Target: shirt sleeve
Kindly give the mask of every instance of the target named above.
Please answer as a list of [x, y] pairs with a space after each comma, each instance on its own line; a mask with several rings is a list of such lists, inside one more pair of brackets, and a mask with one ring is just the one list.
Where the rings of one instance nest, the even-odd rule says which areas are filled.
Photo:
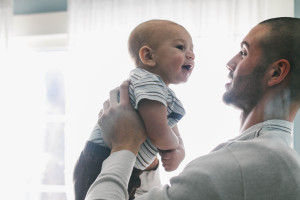
[[165, 185], [162, 189], [158, 188], [154, 188], [149, 192], [135, 200], [154, 200], [152, 199], [169, 200], [196, 199], [203, 200], [214, 200], [218, 199], [227, 200], [237, 200], [244, 199], [243, 180], [240, 168], [236, 161], [229, 151], [223, 151], [216, 152], [203, 156], [199, 157], [188, 164], [184, 170], [177, 176], [171, 178], [170, 185]]
[[147, 74], [142, 78], [135, 80], [131, 80], [130, 90], [131, 96], [132, 94], [135, 100], [135, 104], [134, 106], [136, 110], [138, 107], [139, 102], [143, 99], [153, 100], [154, 101], [158, 101], [167, 106], [168, 91], [166, 86], [160, 78], [156, 76], [151, 74]]
[[[149, 192], [144, 195], [137, 197], [136, 200], [154, 200], [152, 199], [167, 200], [198, 199], [209, 200], [221, 199], [228, 200], [239, 200], [244, 198], [242, 175], [239, 166], [229, 151], [219, 151], [196, 159], [189, 164], [187, 166], [180, 175], [173, 177], [170, 181], [170, 185], [165, 185], [163, 188], [159, 187], [153, 187]], [[101, 174], [98, 177], [91, 187], [87, 196], [87, 200], [95, 199], [114, 200], [118, 199], [123, 200], [128, 199], [127, 192], [127, 186], [131, 171], [135, 158], [134, 154], [132, 152], [124, 150], [124, 151], [115, 152], [104, 162]]]

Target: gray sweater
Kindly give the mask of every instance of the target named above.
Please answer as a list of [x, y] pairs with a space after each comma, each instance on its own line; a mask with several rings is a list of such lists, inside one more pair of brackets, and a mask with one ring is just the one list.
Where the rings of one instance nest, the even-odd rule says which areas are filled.
[[[221, 144], [210, 153], [194, 160], [187, 165], [181, 174], [175, 177], [170, 180], [170, 186], [166, 185], [162, 188], [154, 188], [144, 195], [135, 199], [139, 200], [168, 200], [166, 199], [178, 200], [200, 199], [209, 200], [300, 200], [300, 162], [299, 155], [291, 148], [292, 136], [291, 138], [293, 124], [289, 122], [281, 120], [269, 120], [251, 127], [236, 138], [225, 143]], [[87, 200], [96, 199], [107, 199], [116, 200], [127, 199], [127, 186], [131, 171], [135, 161], [135, 156], [132, 152], [124, 150], [112, 154], [104, 163], [101, 173], [91, 187], [87, 196]]]

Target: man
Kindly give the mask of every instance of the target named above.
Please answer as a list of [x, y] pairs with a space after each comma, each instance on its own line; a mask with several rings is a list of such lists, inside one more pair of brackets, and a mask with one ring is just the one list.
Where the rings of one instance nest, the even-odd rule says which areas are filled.
[[[239, 200], [243, 199], [256, 200], [300, 200], [300, 162], [299, 155], [291, 148], [293, 120], [300, 106], [300, 19], [292, 18], [274, 18], [260, 23], [251, 30], [241, 43], [241, 51], [228, 62], [227, 67], [230, 71], [229, 76], [232, 81], [226, 84], [227, 90], [223, 97], [224, 102], [236, 106], [242, 110], [241, 125], [241, 134], [236, 138], [219, 145], [208, 155], [202, 156], [189, 163], [180, 175], [171, 179], [170, 186], [166, 185], [163, 189], [155, 188], [137, 199], [144, 199], [155, 200], [172, 199], [184, 200], [188, 199], [223, 200]], [[111, 156], [103, 163], [103, 170], [91, 187], [86, 199], [127, 199], [126, 189], [134, 161], [140, 145], [145, 139], [145, 133], [144, 128], [137, 114], [133, 112], [128, 99], [128, 82], [124, 82], [120, 88], [120, 102], [117, 102], [118, 90], [112, 91], [110, 95], [110, 104], [106, 103], [99, 115], [99, 122], [105, 133], [104, 139], [112, 146]]]

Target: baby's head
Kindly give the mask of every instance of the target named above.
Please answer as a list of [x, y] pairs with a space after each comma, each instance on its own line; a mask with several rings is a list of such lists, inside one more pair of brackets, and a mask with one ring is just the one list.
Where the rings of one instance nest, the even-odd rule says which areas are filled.
[[167, 85], [180, 83], [182, 82], [186, 82], [194, 67], [194, 61], [193, 44], [191, 36], [184, 27], [174, 22], [166, 20], [150, 20], [140, 24], [131, 32], [128, 43], [129, 52], [137, 67], [139, 67], [156, 74], [160, 76]]

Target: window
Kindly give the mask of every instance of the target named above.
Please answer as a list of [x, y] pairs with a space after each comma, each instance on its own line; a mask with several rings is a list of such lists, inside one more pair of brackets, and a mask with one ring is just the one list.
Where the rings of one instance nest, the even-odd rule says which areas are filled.
[[[64, 61], [66, 53], [62, 51], [54, 52], [43, 51], [41, 52], [33, 52], [26, 55], [27, 58], [16, 63], [15, 69], [26, 66], [28, 71], [24, 70], [16, 81], [20, 84], [15, 98], [19, 99], [19, 104], [20, 112], [25, 114], [19, 114], [22, 119], [21, 127], [16, 129], [22, 136], [15, 139], [21, 141], [15, 150], [15, 155], [22, 151], [22, 158], [17, 157], [16, 164], [20, 171], [20, 184], [25, 186], [19, 194], [19, 197], [13, 199], [36, 200], [67, 200], [66, 174], [65, 143], [66, 138], [65, 127], [66, 122], [65, 111], [65, 77], [63, 67], [65, 67]], [[18, 124], [13, 125], [18, 126]]]
[[[9, 50], [4, 58], [5, 68], [1, 68], [1, 84], [4, 90], [1, 89], [4, 98], [1, 104], [1, 110], [4, 118], [8, 123], [1, 125], [1, 132], [5, 134], [2, 140], [6, 142], [1, 146], [3, 152], [10, 162], [3, 169], [7, 169], [12, 173], [5, 173], [1, 176], [5, 184], [15, 186], [5, 191], [2, 197], [8, 199], [37, 200], [69, 200], [66, 173], [66, 112], [65, 69], [67, 65], [67, 35], [59, 27], [66, 25], [64, 20], [67, 14], [59, 13], [50, 13], [48, 14], [42, 14], [22, 15], [14, 16], [14, 34], [10, 40]], [[46, 26], [59, 33], [46, 34], [42, 28]], [[58, 28], [52, 27], [54, 25], [48, 25], [47, 19], [55, 20], [57, 21]], [[56, 20], [57, 16], [60, 20]]]

